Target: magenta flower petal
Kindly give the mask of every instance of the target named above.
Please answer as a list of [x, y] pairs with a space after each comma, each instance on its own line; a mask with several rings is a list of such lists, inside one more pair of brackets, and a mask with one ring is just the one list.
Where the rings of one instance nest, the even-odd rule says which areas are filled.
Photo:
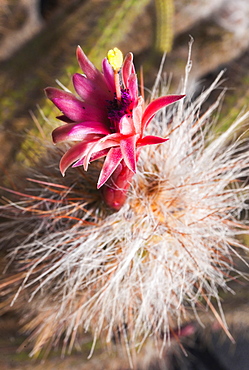
[[139, 147], [148, 145], [159, 144], [163, 143], [169, 140], [168, 138], [164, 138], [155, 136], [148, 135], [142, 138], [137, 141], [137, 146]]
[[80, 46], [78, 46], [76, 52], [77, 57], [79, 65], [83, 72], [89, 79], [97, 81], [100, 80], [102, 83], [103, 81], [103, 77], [100, 71], [92, 64], [83, 51]]
[[97, 86], [107, 93], [108, 93], [108, 89], [104, 76], [90, 61], [86, 56], [82, 49], [78, 45], [76, 53], [79, 65], [81, 68], [83, 72], [90, 80], [94, 82], [96, 86]]
[[75, 162], [84, 157], [85, 153], [95, 144], [95, 141], [89, 141], [87, 142], [81, 142], [75, 145], [66, 152], [61, 159], [60, 164], [60, 170], [63, 176], [64, 176], [65, 172], [69, 166], [73, 164]]
[[129, 117], [126, 115], [122, 117], [119, 123], [119, 130], [121, 134], [127, 136], [136, 134], [133, 120], [131, 116]]
[[143, 111], [144, 105], [144, 101], [142, 97], [140, 95], [137, 99], [137, 105], [134, 107], [133, 112], [133, 119], [135, 131], [139, 136], [140, 137], [142, 137], [142, 129], [141, 122]]
[[66, 123], [73, 123], [75, 122], [64, 115], [59, 115], [61, 116], [57, 116], [56, 118]]
[[94, 161], [101, 158], [105, 157], [109, 151], [109, 148], [105, 148], [107, 149], [104, 149], [92, 154], [90, 158], [90, 162]]
[[111, 148], [108, 153], [100, 174], [97, 186], [98, 189], [108, 180], [115, 170], [121, 161], [122, 159], [122, 154], [120, 148]]
[[89, 103], [88, 101], [84, 102], [79, 99], [72, 94], [65, 91], [50, 87], [45, 89], [47, 96], [64, 114], [68, 119], [72, 122], [93, 121], [108, 122], [107, 111], [105, 107], [99, 103], [95, 105]]
[[157, 99], [153, 101], [148, 105], [143, 114], [142, 119], [142, 126], [144, 129], [147, 125], [149, 121], [155, 114], [159, 110], [164, 107], [177, 101], [183, 98], [186, 95], [170, 95], [168, 96], [164, 96]]
[[87, 170], [88, 166], [88, 165], [93, 154], [104, 150], [108, 148], [110, 148], [118, 146], [121, 138], [124, 136], [120, 134], [115, 133], [117, 134], [111, 134], [104, 137], [98, 140], [89, 150], [86, 154], [83, 164], [84, 165], [84, 169]]
[[[108, 148], [103, 150], [102, 150], [98, 152], [92, 154], [90, 158], [90, 162], [94, 161], [101, 158], [105, 157], [108, 153], [110, 149]], [[81, 158], [83, 159], [80, 159], [75, 163], [72, 165], [73, 168], [84, 165], [84, 158]]]
[[135, 71], [133, 63], [133, 55], [132, 53], [128, 53], [125, 58], [123, 65], [122, 72], [122, 77], [125, 88], [128, 89], [128, 81], [131, 74], [131, 73], [135, 73]]
[[97, 101], [99, 102], [95, 104], [97, 105], [88, 104], [88, 102], [84, 102], [84, 110], [83, 115], [84, 113], [84, 119], [81, 121], [95, 121], [102, 122], [106, 124], [109, 124], [106, 107], [103, 110], [103, 106], [102, 102]]
[[50, 87], [49, 87], [45, 89], [45, 91], [47, 96], [65, 115], [70, 119], [77, 122], [77, 121], [81, 121], [83, 120], [85, 115], [83, 102], [78, 99], [71, 93], [69, 93], [65, 91]]
[[78, 160], [73, 164], [72, 163], [72, 168], [75, 168], [83, 165], [83, 159], [82, 158]]
[[97, 86], [91, 80], [80, 74], [77, 73], [73, 75], [73, 81], [74, 87], [77, 93], [82, 99], [86, 101], [90, 104], [96, 105], [97, 100], [100, 105], [101, 101], [103, 106], [102, 108], [105, 109], [106, 101], [106, 100], [111, 98], [111, 94], [102, 90]]
[[136, 172], [136, 153], [135, 149], [136, 145], [136, 139], [137, 139], [135, 135], [134, 135], [121, 140], [120, 141], [120, 146], [122, 155], [125, 163], [130, 170], [134, 173]]
[[133, 101], [137, 101], [136, 100], [138, 96], [138, 88], [137, 77], [135, 73], [131, 74], [128, 80], [128, 86], [129, 92]]
[[59, 127], [55, 129], [52, 133], [53, 142], [56, 143], [66, 141], [81, 141], [85, 140], [88, 136], [88, 134], [92, 134], [107, 135], [111, 133], [109, 131], [104, 124], [97, 122], [82, 122], [84, 123], [79, 123], [77, 124], [73, 123], [64, 125]]
[[108, 58], [104, 58], [102, 64], [103, 73], [105, 78], [106, 83], [109, 89], [112, 93], [115, 93], [114, 75], [114, 73], [112, 68], [107, 59]]

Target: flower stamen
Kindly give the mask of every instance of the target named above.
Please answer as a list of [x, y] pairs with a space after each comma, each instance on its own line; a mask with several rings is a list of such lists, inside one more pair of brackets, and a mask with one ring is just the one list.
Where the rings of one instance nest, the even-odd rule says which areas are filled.
[[116, 96], [118, 101], [121, 101], [121, 90], [120, 83], [119, 72], [122, 66], [123, 62], [123, 55], [121, 51], [117, 48], [116, 47], [113, 49], [109, 50], [107, 54], [107, 58], [109, 63], [112, 67], [114, 72], [114, 80], [116, 91]]
[[123, 62], [123, 55], [121, 51], [117, 48], [116, 47], [113, 49], [109, 50], [107, 54], [107, 58], [109, 63], [112, 67], [114, 71], [119, 72], [120, 68], [121, 69]]

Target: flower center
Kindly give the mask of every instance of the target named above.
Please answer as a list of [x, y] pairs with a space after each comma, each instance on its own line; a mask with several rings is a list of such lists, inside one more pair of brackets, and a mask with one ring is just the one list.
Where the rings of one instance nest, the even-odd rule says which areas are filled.
[[121, 89], [121, 99], [119, 100], [115, 94], [113, 100], [108, 101], [108, 107], [107, 105], [108, 113], [108, 118], [110, 121], [110, 129], [114, 132], [118, 132], [119, 123], [121, 118], [125, 115], [128, 114], [132, 115], [132, 100], [130, 96], [129, 91], [126, 89]]

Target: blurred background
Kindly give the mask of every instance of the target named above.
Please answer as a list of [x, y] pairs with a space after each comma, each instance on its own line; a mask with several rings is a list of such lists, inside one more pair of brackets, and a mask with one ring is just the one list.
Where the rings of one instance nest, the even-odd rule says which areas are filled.
[[[146, 88], [151, 89], [156, 78], [163, 55], [166, 51], [166, 61], [164, 67], [165, 78], [170, 82], [170, 92], [175, 93], [179, 87], [184, 76], [191, 37], [194, 40], [191, 57], [193, 64], [190, 76], [190, 85], [189, 94], [194, 96], [211, 83], [222, 69], [226, 70], [222, 86], [227, 89], [219, 115], [218, 125], [220, 130], [226, 128], [243, 109], [248, 109], [249, 97], [249, 0], [50, 0], [0, 0], [0, 180], [3, 186], [8, 183], [8, 176], [23, 162], [27, 160], [27, 156], [22, 154], [28, 152], [31, 157], [36, 155], [30, 136], [38, 133], [36, 119], [48, 137], [51, 130], [45, 118], [54, 118], [55, 114], [52, 105], [45, 98], [43, 89], [48, 86], [56, 86], [56, 79], [69, 87], [71, 75], [79, 70], [75, 56], [76, 46], [80, 45], [93, 63], [99, 67], [108, 50], [116, 46], [125, 54], [129, 51], [133, 52], [137, 71], [143, 67]], [[227, 338], [220, 339], [219, 335], [213, 331], [192, 337], [185, 345], [190, 354], [188, 358], [178, 354], [179, 350], [172, 348], [172, 352], [164, 361], [154, 360], [148, 365], [141, 365], [141, 369], [166, 369], [168, 365], [173, 369], [217, 369], [245, 370], [249, 368], [248, 347], [248, 298], [242, 285], [237, 291], [237, 296], [226, 303], [229, 320], [239, 338], [237, 347], [230, 348]], [[0, 320], [0, 369], [7, 369], [56, 369], [126, 369], [125, 361], [118, 357], [110, 357], [106, 350], [98, 349], [92, 360], [86, 361], [87, 354], [76, 354], [64, 360], [60, 359], [60, 354], [53, 354], [45, 364], [31, 363], [25, 350], [20, 355], [16, 351], [23, 338], [18, 332], [15, 318], [10, 315]], [[210, 97], [210, 102], [218, 97], [214, 95]]]

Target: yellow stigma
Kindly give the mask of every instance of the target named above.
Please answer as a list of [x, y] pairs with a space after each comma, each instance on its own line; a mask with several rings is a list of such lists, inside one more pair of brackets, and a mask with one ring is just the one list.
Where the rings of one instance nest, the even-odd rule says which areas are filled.
[[109, 62], [115, 72], [118, 72], [120, 69], [123, 63], [123, 55], [121, 51], [117, 48], [115, 46], [115, 48], [108, 51], [107, 56]]

